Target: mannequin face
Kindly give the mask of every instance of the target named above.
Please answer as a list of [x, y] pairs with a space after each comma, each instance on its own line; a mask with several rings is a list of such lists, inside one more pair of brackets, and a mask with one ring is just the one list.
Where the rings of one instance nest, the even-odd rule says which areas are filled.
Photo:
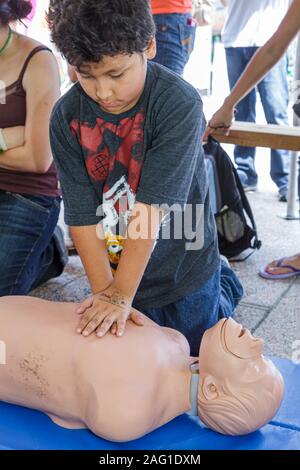
[[255, 431], [268, 422], [276, 413], [283, 398], [284, 386], [282, 376], [273, 363], [262, 355], [263, 345], [263, 340], [253, 337], [251, 333], [232, 319], [222, 319], [215, 326], [205, 332], [200, 346], [199, 363], [198, 412], [203, 422], [210, 428], [223, 434], [242, 435]]
[[263, 341], [261, 338], [257, 338], [253, 337], [249, 330], [244, 328], [240, 324], [236, 322], [231, 318], [225, 320], [221, 326], [221, 338], [223, 349], [228, 352], [241, 359], [251, 359], [258, 358], [261, 356], [263, 349]]
[[249, 330], [243, 328], [240, 324], [229, 318], [220, 321], [205, 333], [201, 343], [199, 361], [200, 375], [203, 380], [203, 393], [210, 397], [210, 392], [214, 391], [214, 395], [219, 396], [226, 392], [226, 388], [225, 384], [230, 384], [230, 390], [232, 391], [248, 383], [252, 383], [258, 381], [272, 373], [273, 364], [262, 356], [263, 346], [263, 339], [253, 337]]

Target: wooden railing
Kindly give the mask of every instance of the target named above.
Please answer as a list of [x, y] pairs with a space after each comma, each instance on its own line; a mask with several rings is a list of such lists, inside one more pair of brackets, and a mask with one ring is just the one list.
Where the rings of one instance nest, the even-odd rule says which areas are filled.
[[283, 149], [291, 151], [290, 171], [289, 179], [287, 211], [285, 218], [290, 219], [294, 219], [299, 218], [298, 206], [296, 202], [297, 196], [297, 176], [298, 172], [297, 163], [298, 155], [300, 151], [300, 127], [293, 127], [273, 125], [261, 125], [253, 123], [240, 122], [235, 121], [230, 129], [228, 137], [218, 130], [214, 131], [213, 135], [219, 142], [251, 147], [265, 147], [275, 149]]
[[230, 132], [228, 136], [223, 135], [218, 129], [212, 134], [219, 142], [252, 147], [265, 147], [275, 149], [283, 149], [295, 151], [300, 151], [300, 127], [290, 127], [274, 125], [262, 125], [251, 123], [241, 122], [235, 121], [232, 126], [229, 132]]

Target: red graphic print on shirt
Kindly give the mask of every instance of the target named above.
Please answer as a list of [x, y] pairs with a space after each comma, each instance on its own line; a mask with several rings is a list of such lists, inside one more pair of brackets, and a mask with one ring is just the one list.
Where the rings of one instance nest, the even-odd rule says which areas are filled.
[[94, 184], [103, 183], [102, 196], [102, 207], [104, 216], [103, 223], [111, 264], [115, 268], [123, 247], [125, 230], [133, 207], [135, 203], [135, 198], [141, 176], [143, 162], [144, 118], [145, 113], [141, 112], [132, 117], [122, 119], [117, 123], [111, 123], [97, 117], [94, 127], [87, 123], [80, 123], [74, 119], [71, 123], [71, 131], [76, 137], [84, 151], [86, 168], [91, 179]]
[[86, 166], [89, 175], [94, 182], [105, 181], [105, 187], [104, 191], [109, 189], [111, 186], [108, 176], [113, 173], [117, 163], [121, 165], [126, 171], [127, 177], [127, 181], [133, 193], [136, 193], [141, 174], [143, 154], [143, 143], [144, 133], [143, 129], [144, 119], [144, 113], [140, 112], [133, 117], [120, 120], [117, 124], [105, 121], [100, 118], [96, 118], [96, 124], [93, 128], [89, 123], [80, 123], [76, 120], [71, 121], [71, 129], [73, 133], [79, 141], [81, 146], [86, 152]]

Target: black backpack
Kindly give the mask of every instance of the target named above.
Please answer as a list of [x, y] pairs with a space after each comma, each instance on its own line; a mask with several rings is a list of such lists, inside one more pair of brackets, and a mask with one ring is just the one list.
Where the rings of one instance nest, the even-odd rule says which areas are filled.
[[234, 261], [243, 261], [249, 257], [256, 249], [260, 249], [262, 243], [258, 239], [256, 225], [251, 208], [236, 170], [229, 156], [217, 141], [210, 136], [208, 142], [203, 146], [205, 154], [206, 167], [210, 176], [208, 177], [210, 194], [213, 209], [217, 228], [220, 253], [231, 259], [237, 257], [244, 251], [248, 249], [252, 249], [251, 253], [244, 257]]

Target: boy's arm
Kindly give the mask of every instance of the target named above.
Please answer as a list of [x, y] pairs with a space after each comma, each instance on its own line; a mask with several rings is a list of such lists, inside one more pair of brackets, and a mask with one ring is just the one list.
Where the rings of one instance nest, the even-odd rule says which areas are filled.
[[[143, 325], [142, 317], [136, 312], [131, 312], [131, 305], [151, 255], [160, 225], [162, 214], [157, 208], [145, 204], [137, 203], [134, 207], [132, 215], [128, 225], [126, 239], [115, 275], [114, 279], [107, 289], [94, 296], [92, 304], [86, 304], [86, 309], [80, 320], [77, 331], [85, 336], [89, 336], [95, 330], [98, 336], [104, 336], [112, 326], [112, 333], [122, 336], [124, 332], [127, 319], [130, 317], [137, 325]], [[94, 269], [95, 274], [100, 270]]]
[[140, 203], [136, 203], [134, 207], [134, 213], [130, 220], [127, 232], [127, 236], [119, 263], [112, 285], [121, 291], [127, 296], [133, 299], [135, 295], [151, 255], [158, 233], [162, 217], [162, 212], [156, 207]]
[[96, 232], [101, 227], [100, 223], [98, 226], [94, 225], [77, 227], [70, 227], [71, 236], [84, 267], [94, 295], [95, 294], [106, 289], [112, 282], [113, 278], [108, 256], [105, 240], [97, 237]]

